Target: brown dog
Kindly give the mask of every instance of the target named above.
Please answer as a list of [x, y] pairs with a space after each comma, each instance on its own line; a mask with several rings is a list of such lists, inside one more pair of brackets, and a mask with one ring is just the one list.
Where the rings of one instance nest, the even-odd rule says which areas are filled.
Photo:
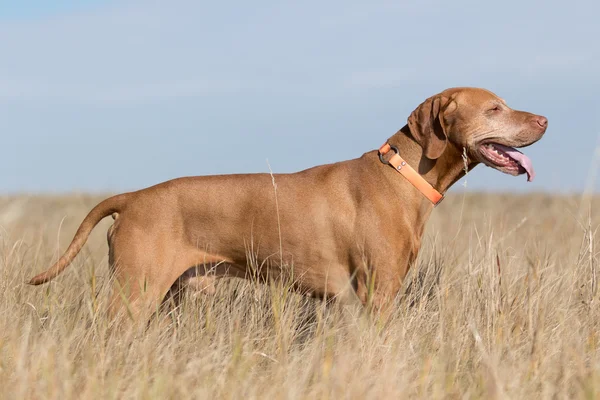
[[[397, 293], [408, 270], [418, 253], [425, 224], [434, 206], [417, 184], [431, 185], [431, 193], [443, 193], [469, 170], [480, 162], [511, 175], [527, 173], [530, 180], [534, 177], [530, 160], [512, 147], [527, 146], [539, 140], [547, 129], [547, 118], [510, 109], [503, 100], [487, 90], [474, 88], [453, 88], [427, 99], [408, 117], [408, 124], [390, 138], [384, 152], [370, 151], [356, 159], [317, 167], [291, 174], [246, 174], [179, 178], [139, 191], [114, 196], [98, 204], [83, 221], [65, 254], [48, 271], [33, 278], [29, 283], [37, 285], [51, 280], [67, 267], [83, 246], [91, 231], [100, 220], [112, 214], [116, 221], [108, 231], [109, 261], [117, 283], [111, 303], [113, 315], [123, 309], [124, 299], [134, 317], [146, 319], [179, 277], [205, 276], [208, 286], [214, 277], [233, 276], [263, 279], [291, 277], [297, 290], [318, 296], [335, 297], [348, 301], [358, 299], [364, 304], [371, 302], [377, 308], [387, 306]], [[413, 179], [396, 173], [411, 166], [418, 172]], [[398, 149], [397, 163], [390, 167], [390, 149]]]

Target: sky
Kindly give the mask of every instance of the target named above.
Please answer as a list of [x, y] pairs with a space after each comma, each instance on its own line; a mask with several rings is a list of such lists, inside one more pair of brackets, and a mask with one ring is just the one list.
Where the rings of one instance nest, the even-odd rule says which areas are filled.
[[549, 127], [543, 139], [525, 150], [537, 170], [534, 182], [528, 183], [525, 176], [513, 177], [480, 165], [451, 190], [531, 192], [576, 192], [600, 189], [600, 177], [594, 164], [600, 156], [600, 4], [596, 0], [503, 2], [422, 0], [418, 1], [292, 1], [213, 2], [193, 0], [145, 1], [136, 0], [102, 1], [0, 0], [0, 193], [112, 192], [138, 189], [180, 176], [250, 172], [292, 172], [316, 165], [354, 158], [378, 147], [406, 123], [407, 116], [422, 100], [451, 86], [477, 86], [493, 90], [512, 107], [549, 117]]

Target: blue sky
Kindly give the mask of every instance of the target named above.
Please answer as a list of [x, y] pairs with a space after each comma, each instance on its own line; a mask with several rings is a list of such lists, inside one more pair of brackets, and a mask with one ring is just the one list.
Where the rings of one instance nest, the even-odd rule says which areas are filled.
[[599, 186], [600, 178], [589, 179], [593, 158], [600, 143], [600, 26], [597, 22], [600, 6], [596, 1], [506, 1], [498, 2], [425, 0], [417, 1], [320, 1], [286, 2], [259, 0], [251, 2], [155, 1], [0, 1], [0, 193], [134, 190], [177, 176], [268, 171], [267, 159], [274, 172], [292, 172], [318, 164], [353, 158], [377, 147], [406, 122], [407, 115], [426, 97], [452, 86], [481, 86], [496, 92], [513, 107], [548, 116], [550, 126], [543, 140], [526, 150], [538, 173], [533, 184], [481, 166], [466, 176], [467, 189], [491, 191], [581, 191], [587, 186]]
[[88, 12], [97, 6], [101, 7], [110, 3], [109, 1], [99, 0], [56, 0], [52, 1], [46, 0], [28, 0], [24, 1], [4, 0], [0, 0], [0, 18], [4, 21], [11, 19], [20, 19], [45, 18], [62, 14], [67, 14], [79, 11]]

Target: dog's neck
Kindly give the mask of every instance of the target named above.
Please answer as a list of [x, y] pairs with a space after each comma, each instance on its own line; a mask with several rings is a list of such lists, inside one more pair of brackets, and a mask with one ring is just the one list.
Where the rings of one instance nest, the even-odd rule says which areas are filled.
[[[362, 159], [366, 162], [360, 168], [369, 168], [378, 176], [377, 183], [386, 187], [376, 194], [382, 196], [387, 204], [386, 223], [410, 233], [407, 240], [411, 243], [409, 258], [409, 264], [413, 262], [418, 254], [426, 223], [433, 209], [432, 202], [403, 176], [388, 165], [382, 164], [376, 151], [366, 152]], [[465, 162], [460, 148], [449, 142], [441, 156], [434, 161], [424, 156], [423, 150], [410, 133], [410, 129], [406, 125], [387, 140], [389, 144], [397, 148], [401, 157], [438, 191], [443, 194], [470, 169], [477, 164]]]
[[[448, 142], [445, 150], [439, 158], [435, 160], [431, 160], [424, 156], [422, 148], [414, 139], [410, 132], [408, 125], [406, 125], [395, 134], [387, 140], [389, 144], [398, 148], [401, 155], [408, 164], [413, 168], [428, 182], [438, 191], [443, 194], [457, 181], [476, 165], [463, 157], [463, 153], [454, 145]], [[398, 175], [398, 179], [404, 179], [404, 178]]]

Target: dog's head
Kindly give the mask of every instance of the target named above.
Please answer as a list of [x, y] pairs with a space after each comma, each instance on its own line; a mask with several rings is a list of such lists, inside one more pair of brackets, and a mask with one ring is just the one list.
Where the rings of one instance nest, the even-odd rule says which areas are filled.
[[545, 132], [548, 122], [545, 117], [512, 109], [506, 105], [505, 101], [488, 90], [476, 88], [451, 88], [427, 99], [412, 112], [408, 119], [408, 124], [411, 134], [423, 149], [423, 154], [430, 159], [436, 159], [442, 156], [448, 146], [455, 146], [462, 153], [464, 148], [471, 162], [479, 162], [508, 174], [515, 175], [527, 173], [529, 181], [534, 177], [533, 167], [530, 159], [514, 148], [529, 146], [539, 140]]

